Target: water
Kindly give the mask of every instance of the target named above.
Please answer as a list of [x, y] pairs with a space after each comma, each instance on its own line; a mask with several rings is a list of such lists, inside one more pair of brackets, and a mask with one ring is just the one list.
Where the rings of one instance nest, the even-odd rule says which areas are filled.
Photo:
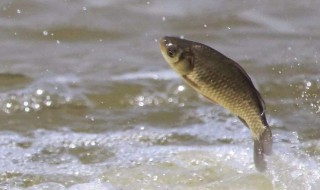
[[[317, 21], [319, 2], [308, 0], [304, 1], [274, 0], [266, 2], [250, 0], [240, 1], [199, 1], [186, 3], [182, 0], [168, 1], [115, 0], [103, 1], [95, 0], [67, 1], [32, 0], [26, 1], [3, 0], [0, 4], [0, 46], [0, 185], [2, 189], [28, 190], [51, 189], [63, 190], [90, 189], [106, 190], [157, 189], [234, 189], [285, 190], [304, 189], [315, 190], [320, 188], [320, 144], [319, 51], [320, 26]], [[252, 141], [248, 130], [230, 112], [208, 102], [183, 83], [164, 61], [160, 53], [158, 42], [163, 35], [180, 36], [207, 44], [236, 60], [247, 70], [266, 101], [268, 119], [274, 133], [274, 154], [267, 158], [269, 168], [266, 173], [258, 173], [254, 168], [252, 156]]]

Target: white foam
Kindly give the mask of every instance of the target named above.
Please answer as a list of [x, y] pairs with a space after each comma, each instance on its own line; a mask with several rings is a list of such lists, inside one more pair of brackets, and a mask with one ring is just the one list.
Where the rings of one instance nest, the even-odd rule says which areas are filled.
[[177, 74], [176, 74], [171, 70], [162, 70], [160, 71], [140, 72], [133, 73], [129, 73], [117, 76], [112, 77], [112, 80], [116, 80], [114, 81], [120, 80], [118, 81], [126, 80], [143, 79], [163, 80], [170, 80], [178, 78]]

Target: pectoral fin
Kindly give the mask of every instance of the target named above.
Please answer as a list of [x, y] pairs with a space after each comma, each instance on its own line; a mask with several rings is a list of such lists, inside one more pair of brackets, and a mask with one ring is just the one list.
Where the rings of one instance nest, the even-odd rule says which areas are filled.
[[210, 98], [204, 95], [203, 95], [206, 99], [215, 104], [219, 104]]
[[199, 89], [199, 86], [191, 80], [189, 79], [187, 75], [182, 75], [182, 78], [191, 86], [196, 89]]
[[238, 116], [239, 119], [248, 129], [249, 127], [245, 120]]

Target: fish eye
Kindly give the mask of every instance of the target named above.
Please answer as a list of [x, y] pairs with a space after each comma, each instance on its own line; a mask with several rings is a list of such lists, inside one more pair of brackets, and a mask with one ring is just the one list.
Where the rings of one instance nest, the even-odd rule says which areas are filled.
[[172, 58], [176, 55], [176, 49], [173, 48], [169, 48], [167, 52], [168, 56]]

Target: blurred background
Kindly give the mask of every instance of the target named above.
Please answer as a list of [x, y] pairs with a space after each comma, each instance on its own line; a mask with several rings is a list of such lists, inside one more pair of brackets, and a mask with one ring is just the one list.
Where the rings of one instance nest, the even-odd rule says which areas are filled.
[[[264, 190], [301, 189], [316, 190], [320, 184], [320, 92], [319, 42], [320, 38], [319, 11], [320, 2], [312, 0], [271, 0], [267, 2], [251, 0], [203, 0], [188, 2], [181, 0], [168, 1], [126, 0], [65, 0], [61, 1], [41, 0], [1, 0], [0, 5], [0, 184], [1, 189], [30, 190], [46, 189], [59, 190], [92, 189], [111, 190], [192, 189], [241, 190], [255, 189]], [[222, 108], [207, 101], [188, 86], [172, 71], [162, 57], [159, 48], [159, 39], [164, 35], [177, 36], [207, 44], [240, 63], [252, 78], [266, 101], [268, 119], [274, 135], [274, 154], [267, 158], [269, 170], [264, 173], [257, 172], [253, 164], [251, 137], [248, 130], [238, 119]]]

